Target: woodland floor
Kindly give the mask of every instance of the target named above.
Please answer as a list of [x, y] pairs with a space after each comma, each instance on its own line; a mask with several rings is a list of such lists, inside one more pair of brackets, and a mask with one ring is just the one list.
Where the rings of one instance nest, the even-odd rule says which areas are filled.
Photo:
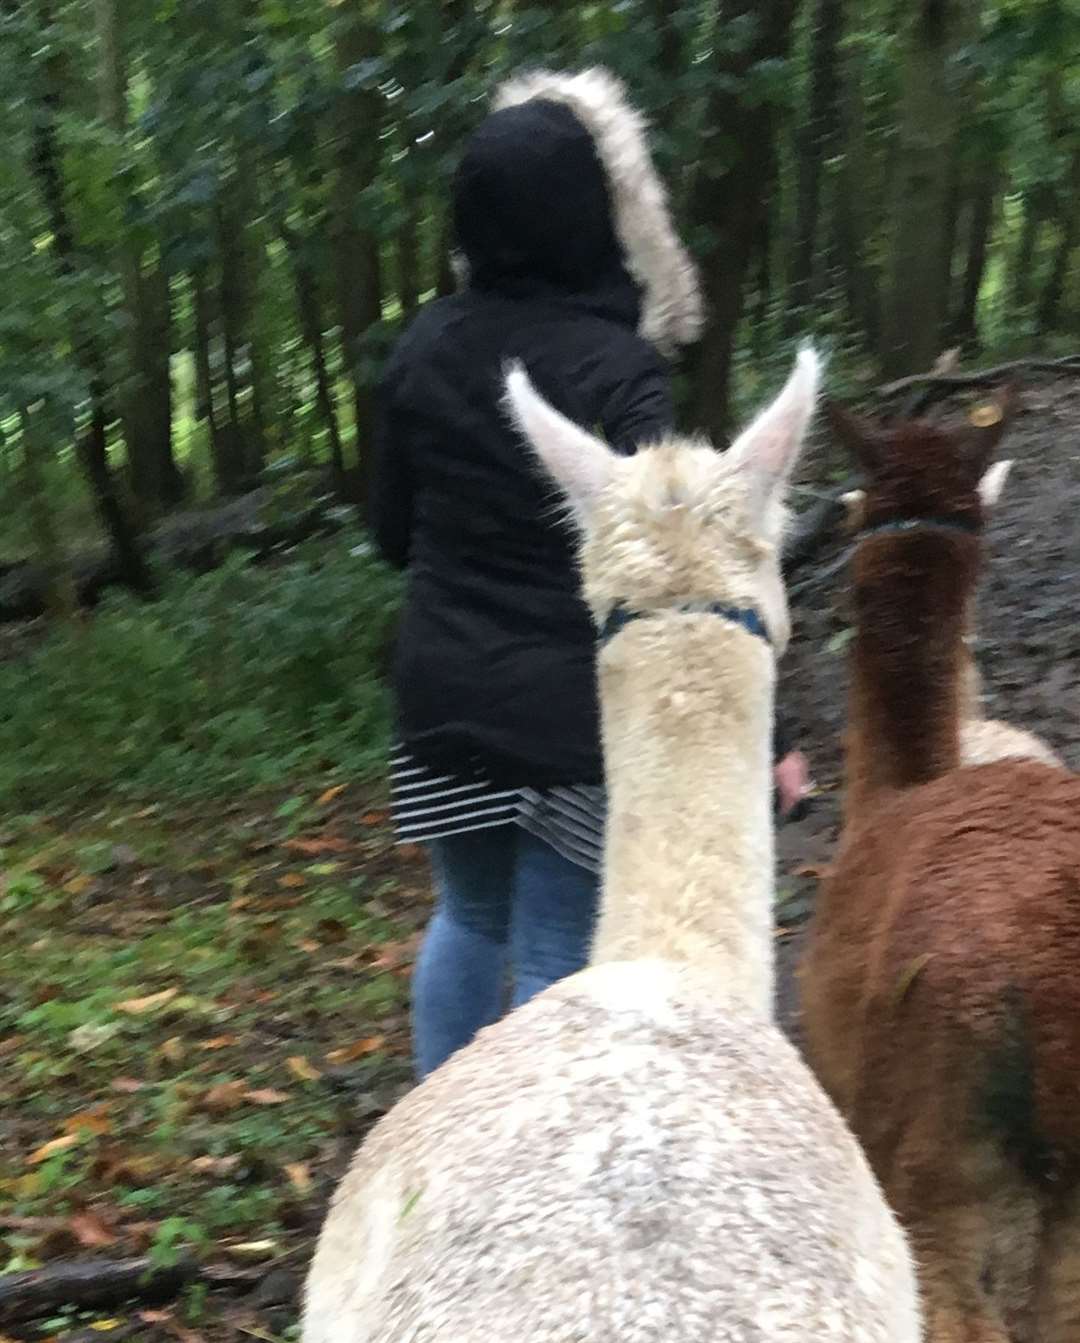
[[[427, 868], [422, 852], [394, 849], [380, 801], [347, 789], [193, 810], [101, 804], [62, 814], [5, 818], [0, 826], [0, 1269], [149, 1253], [161, 1263], [187, 1244], [208, 1262], [237, 1267], [250, 1280], [223, 1291], [196, 1284], [168, 1305], [123, 1305], [82, 1313], [61, 1309], [31, 1325], [0, 1326], [1, 1338], [216, 1343], [294, 1338], [298, 1289], [327, 1198], [363, 1131], [408, 1085], [407, 983], [413, 948], [428, 909]], [[1006, 448], [1017, 461], [991, 528], [991, 553], [980, 611], [981, 661], [992, 713], [1042, 733], [1073, 767], [1080, 767], [1080, 509], [1080, 385], [1060, 382], [1033, 391]], [[780, 690], [822, 790], [809, 817], [780, 830], [779, 933], [784, 1022], [796, 1020], [794, 965], [805, 920], [837, 833], [845, 679], [843, 574], [828, 572], [843, 550], [839, 542], [793, 581], [797, 636], [784, 666]]]

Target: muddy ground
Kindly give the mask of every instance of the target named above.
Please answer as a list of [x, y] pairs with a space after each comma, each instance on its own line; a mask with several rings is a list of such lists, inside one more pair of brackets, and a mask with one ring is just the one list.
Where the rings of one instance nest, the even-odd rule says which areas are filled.
[[[110, 1259], [160, 1250], [170, 1236], [198, 1234], [199, 1255], [250, 1275], [247, 1284], [218, 1292], [198, 1285], [166, 1304], [127, 1299], [92, 1311], [57, 1310], [30, 1323], [0, 1325], [0, 1336], [81, 1343], [104, 1337], [148, 1343], [236, 1343], [253, 1337], [276, 1343], [294, 1338], [298, 1286], [328, 1198], [359, 1138], [408, 1083], [407, 976], [430, 896], [423, 854], [395, 849], [381, 800], [361, 790], [330, 788], [322, 797], [238, 800], [216, 812], [108, 802], [74, 814], [30, 817], [3, 837], [8, 914], [0, 964], [0, 1157], [0, 1252], [9, 1266]], [[1080, 465], [1080, 384], [1060, 382], [1028, 387], [1025, 407], [1002, 452], [1017, 462], [991, 524], [979, 619], [987, 712], [1041, 733], [1074, 769], [1080, 767]], [[782, 670], [779, 697], [821, 789], [809, 817], [781, 828], [778, 845], [780, 1002], [783, 1025], [798, 1036], [795, 965], [818, 885], [837, 838], [846, 688], [844, 537], [836, 537], [791, 577], [795, 636]], [[807, 477], [820, 479], [821, 460], [811, 454]]]

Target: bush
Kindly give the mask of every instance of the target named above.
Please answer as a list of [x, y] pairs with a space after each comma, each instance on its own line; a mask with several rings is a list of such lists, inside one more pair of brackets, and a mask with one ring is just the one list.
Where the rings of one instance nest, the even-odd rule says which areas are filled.
[[397, 606], [400, 582], [374, 559], [351, 554], [347, 540], [310, 546], [286, 564], [257, 568], [242, 556], [204, 578], [171, 578], [162, 599], [149, 606], [127, 597], [111, 598], [84, 627], [57, 630], [27, 658], [0, 666], [0, 805], [37, 805], [70, 793], [112, 789], [135, 795], [206, 795], [279, 784], [306, 775], [369, 776], [384, 764], [389, 734], [389, 696], [377, 673]]

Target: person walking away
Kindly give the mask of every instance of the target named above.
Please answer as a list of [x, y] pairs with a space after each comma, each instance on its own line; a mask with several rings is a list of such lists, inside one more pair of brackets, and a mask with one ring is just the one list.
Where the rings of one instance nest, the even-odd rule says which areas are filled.
[[505, 363], [521, 360], [538, 390], [564, 415], [599, 432], [621, 454], [663, 436], [673, 419], [666, 358], [699, 336], [702, 306], [694, 268], [676, 235], [647, 145], [644, 124], [614, 77], [594, 69], [575, 76], [544, 72], [509, 81], [496, 92], [493, 110], [465, 146], [452, 190], [462, 292], [424, 305], [389, 360], [380, 389], [371, 521], [380, 553], [409, 574], [393, 669], [400, 741], [392, 757], [392, 805], [398, 840], [430, 845], [436, 906], [415, 965], [412, 989], [415, 1067], [421, 1079], [503, 1012], [506, 970], [513, 1007], [585, 964], [597, 903], [605, 802], [594, 667], [596, 633], [579, 593], [572, 537], [553, 495], [501, 404]]

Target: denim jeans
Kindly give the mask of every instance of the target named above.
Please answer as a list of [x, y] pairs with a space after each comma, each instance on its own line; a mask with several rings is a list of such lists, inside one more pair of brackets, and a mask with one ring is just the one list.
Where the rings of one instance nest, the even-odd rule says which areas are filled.
[[437, 908], [426, 932], [415, 968], [412, 983], [414, 1055], [417, 1074], [422, 1079], [504, 1012], [506, 972], [511, 974], [510, 1006], [515, 1007], [586, 964], [598, 903], [598, 878], [514, 824], [433, 840], [430, 846]]

